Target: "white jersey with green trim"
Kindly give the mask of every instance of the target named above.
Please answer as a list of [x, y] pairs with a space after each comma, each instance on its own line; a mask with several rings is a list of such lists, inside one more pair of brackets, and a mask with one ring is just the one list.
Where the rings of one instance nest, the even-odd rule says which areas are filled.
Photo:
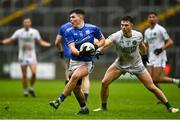
[[144, 40], [145, 43], [149, 43], [148, 44], [149, 49], [148, 47], [149, 60], [153, 60], [159, 58], [160, 58], [166, 61], [167, 59], [166, 52], [165, 50], [160, 54], [158, 56], [154, 54], [154, 50], [160, 48], [165, 45], [165, 41], [169, 39], [169, 36], [165, 28], [158, 24], [157, 24], [152, 28], [148, 28], [145, 30], [144, 37], [145, 37]]
[[116, 47], [116, 50], [118, 57], [117, 59], [121, 68], [127, 68], [131, 67], [135, 65], [142, 64], [141, 55], [140, 57], [139, 49], [139, 45], [142, 41], [143, 40], [143, 36], [142, 33], [138, 32], [139, 31], [132, 30], [132, 36], [128, 38], [124, 36], [123, 37], [123, 33], [122, 30], [121, 30], [114, 33], [107, 38], [112, 41]]
[[19, 55], [18, 56], [19, 60], [26, 60], [30, 59], [34, 61], [36, 61], [35, 45], [35, 41], [41, 39], [41, 37], [38, 30], [34, 29], [35, 28], [30, 28], [27, 30], [26, 30], [23, 28], [16, 30], [12, 36], [11, 35], [11, 39], [16, 40], [18, 40], [19, 51]]

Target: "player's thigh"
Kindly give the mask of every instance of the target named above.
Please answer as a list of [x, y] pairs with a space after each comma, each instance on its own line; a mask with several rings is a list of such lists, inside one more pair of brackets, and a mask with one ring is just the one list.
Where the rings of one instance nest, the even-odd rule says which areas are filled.
[[145, 86], [149, 88], [150, 87], [155, 84], [153, 84], [153, 81], [148, 71], [146, 69], [144, 72], [136, 75], [138, 78], [144, 85]]
[[117, 79], [123, 72], [123, 71], [118, 68], [113, 64], [107, 69], [107, 70], [102, 81], [102, 83], [110, 84], [112, 81]]
[[71, 77], [76, 79], [80, 79], [84, 77], [89, 74], [88, 71], [87, 65], [83, 65], [79, 67], [73, 72], [73, 73]]
[[33, 74], [35, 74], [36, 73], [37, 65], [35, 64], [29, 64], [30, 69]]

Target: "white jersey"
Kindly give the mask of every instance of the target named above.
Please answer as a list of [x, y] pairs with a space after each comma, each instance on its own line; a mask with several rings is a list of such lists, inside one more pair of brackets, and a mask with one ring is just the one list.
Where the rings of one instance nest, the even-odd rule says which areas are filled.
[[144, 36], [145, 36], [144, 42], [147, 43], [148, 43], [149, 48], [148, 50], [149, 56], [149, 60], [152, 61], [156, 59], [161, 59], [166, 61], [167, 60], [166, 51], [164, 50], [161, 54], [157, 55], [154, 54], [154, 50], [158, 48], [160, 48], [165, 45], [165, 41], [169, 39], [169, 36], [165, 28], [158, 24], [156, 24], [153, 28], [149, 28], [145, 30]]
[[142, 41], [143, 40], [143, 36], [140, 32], [133, 30], [132, 31], [132, 36], [129, 38], [128, 38], [124, 36], [123, 37], [123, 33], [122, 30], [120, 30], [113, 34], [108, 37], [108, 39], [112, 41], [115, 45], [116, 47], [116, 51], [118, 56], [119, 57], [115, 60], [118, 61], [120, 66], [122, 67], [120, 68], [128, 68], [138, 64], [141, 64], [142, 62], [141, 57], [139, 51], [139, 45]]
[[36, 56], [35, 47], [35, 41], [40, 39], [41, 38], [39, 33], [38, 30], [37, 30], [33, 28], [29, 28], [29, 30], [28, 31], [23, 28], [16, 30], [14, 34], [11, 37], [11, 39], [16, 40], [18, 40], [19, 49], [19, 53], [18, 57], [20, 61], [22, 61], [27, 60], [31, 62], [35, 62], [35, 64], [37, 60]]

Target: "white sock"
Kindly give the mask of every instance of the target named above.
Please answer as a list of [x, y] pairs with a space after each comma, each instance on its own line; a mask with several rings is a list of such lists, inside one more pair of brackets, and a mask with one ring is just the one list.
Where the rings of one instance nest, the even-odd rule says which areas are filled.
[[33, 86], [31, 86], [30, 85], [29, 90], [32, 90], [33, 92]]
[[24, 90], [24, 94], [28, 94], [28, 91], [26, 87]]
[[179, 79], [177, 79], [173, 78], [173, 83], [174, 83], [178, 85], [180, 81]]

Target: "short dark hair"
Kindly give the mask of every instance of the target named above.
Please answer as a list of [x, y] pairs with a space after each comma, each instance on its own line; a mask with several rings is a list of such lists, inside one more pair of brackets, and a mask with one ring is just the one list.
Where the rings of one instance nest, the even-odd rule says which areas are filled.
[[79, 8], [75, 9], [74, 9], [69, 12], [69, 16], [70, 15], [73, 13], [80, 14], [84, 16], [85, 16], [85, 11], [81, 9], [77, 9]]
[[152, 15], [150, 14], [157, 16], [159, 15], [155, 12], [152, 11], [148, 13], [148, 15]]
[[134, 23], [134, 21], [132, 17], [130, 16], [125, 16], [120, 20], [123, 21], [130, 21], [128, 22]]

